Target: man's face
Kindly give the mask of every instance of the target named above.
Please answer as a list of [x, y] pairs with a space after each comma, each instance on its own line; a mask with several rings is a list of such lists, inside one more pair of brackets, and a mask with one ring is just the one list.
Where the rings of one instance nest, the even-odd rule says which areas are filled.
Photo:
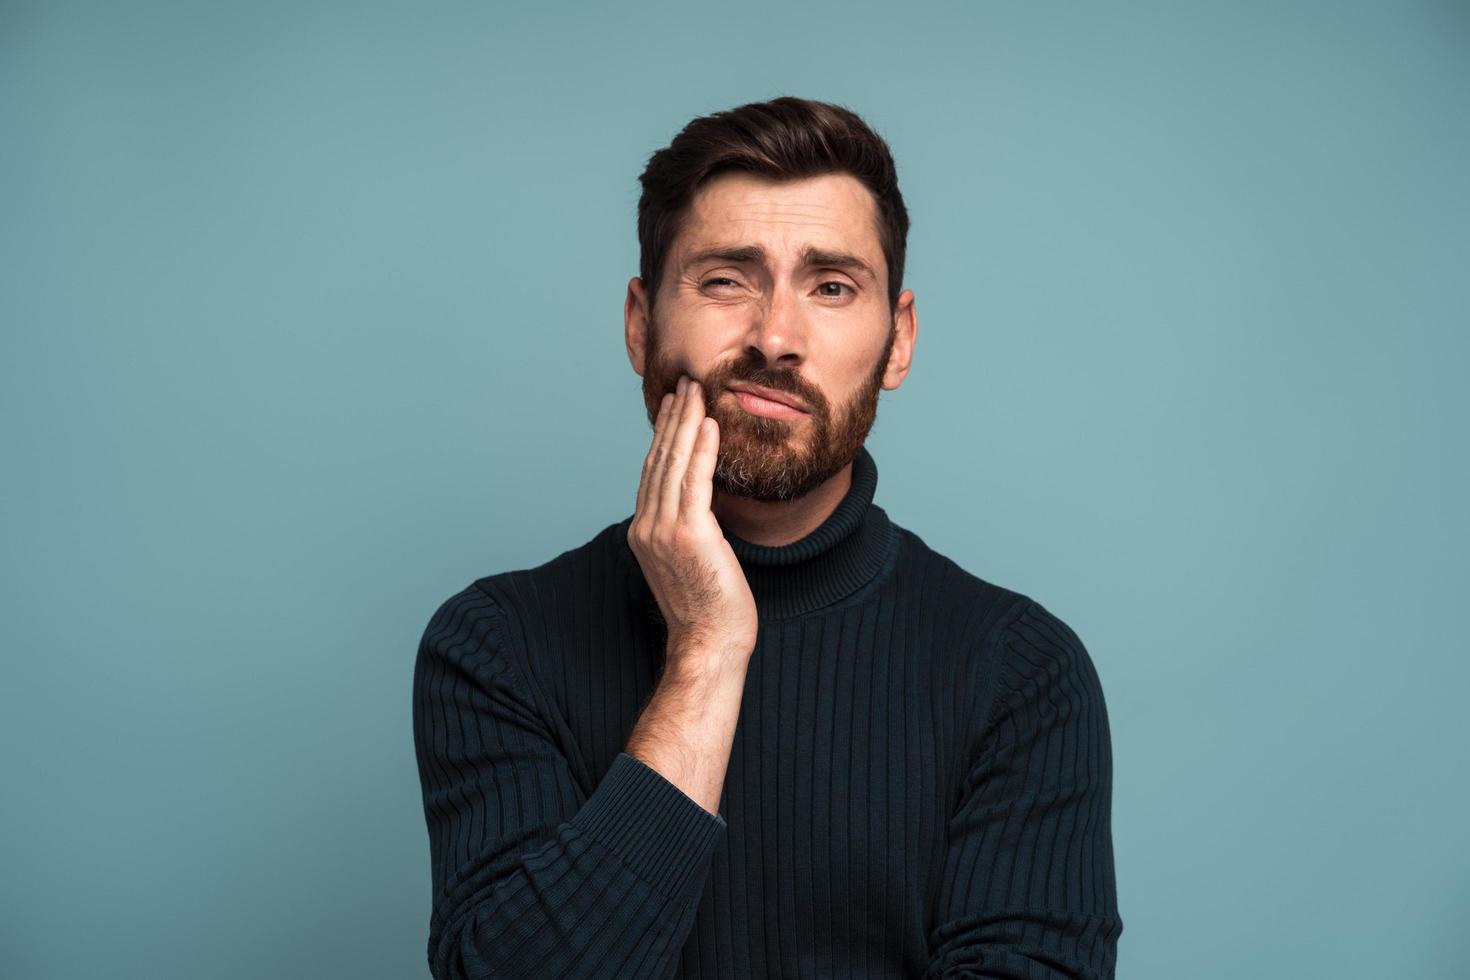
[[[857, 178], [837, 174], [780, 183], [740, 172], [715, 177], [699, 191], [668, 256], [652, 322], [640, 315], [641, 279], [631, 283], [626, 316], [630, 358], [640, 371], [649, 423], [655, 422], [662, 395], [673, 391], [681, 373], [700, 381], [706, 410], [719, 423], [720, 443], [713, 484], [727, 494], [765, 501], [798, 499], [840, 472], [858, 454], [875, 419], [879, 388], [897, 389], [907, 371], [914, 331], [911, 291], [901, 294], [896, 316], [887, 305], [887, 267], [878, 236], [875, 201]], [[769, 414], [770, 406], [736, 396], [733, 386], [761, 386], [795, 399], [803, 411]]]

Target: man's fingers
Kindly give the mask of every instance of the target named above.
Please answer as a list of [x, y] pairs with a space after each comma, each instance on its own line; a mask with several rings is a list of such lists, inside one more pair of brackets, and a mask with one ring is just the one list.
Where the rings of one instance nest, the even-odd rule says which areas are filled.
[[668, 422], [674, 398], [673, 393], [665, 393], [660, 402], [660, 408], [655, 420], [654, 434], [643, 464], [639, 485], [636, 497], [635, 510], [636, 514], [643, 514], [649, 505], [653, 496], [652, 488], [658, 486], [653, 477], [656, 461], [656, 451]]
[[716, 465], [720, 437], [717, 423], [712, 416], [703, 419], [699, 425], [690, 460], [685, 472], [684, 491], [681, 500], [681, 519], [689, 520], [709, 512], [712, 505], [712, 480]]
[[691, 379], [686, 385], [677, 412], [671, 420], [673, 428], [662, 477], [662, 494], [659, 503], [659, 514], [678, 520], [681, 513], [680, 499], [682, 495], [684, 473], [691, 455], [699, 421], [704, 415], [704, 405], [698, 384]]
[[677, 385], [669, 413], [655, 449], [654, 466], [651, 474], [650, 497], [648, 502], [650, 519], [656, 521], [662, 512], [662, 489], [665, 483], [670, 459], [670, 452], [680, 424], [684, 406], [687, 400], [687, 381], [682, 375]]
[[646, 501], [648, 518], [652, 526], [657, 521], [661, 508], [661, 489], [663, 485], [668, 462], [669, 450], [677, 430], [686, 391], [685, 379], [681, 376], [672, 397], [668, 415], [655, 441], [651, 471], [649, 475], [649, 494]]

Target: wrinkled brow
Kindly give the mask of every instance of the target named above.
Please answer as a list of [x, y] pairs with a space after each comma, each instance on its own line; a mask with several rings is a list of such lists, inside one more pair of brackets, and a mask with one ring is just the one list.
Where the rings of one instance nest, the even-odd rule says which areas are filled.
[[[696, 251], [686, 259], [685, 266], [693, 266], [712, 261], [719, 261], [741, 264], [769, 265], [766, 252], [760, 245], [717, 245]], [[864, 260], [854, 255], [808, 246], [801, 252], [800, 267], [826, 266], [845, 269], [856, 272], [876, 283], [877, 277], [872, 268]]]

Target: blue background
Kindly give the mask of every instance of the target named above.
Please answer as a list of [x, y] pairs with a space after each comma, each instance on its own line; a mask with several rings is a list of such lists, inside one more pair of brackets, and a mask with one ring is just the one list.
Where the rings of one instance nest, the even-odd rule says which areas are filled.
[[1112, 719], [1122, 978], [1464, 977], [1470, 904], [1466, 486], [1467, 260], [1470, 248], [1470, 5], [1463, 3], [797, 4], [31, 3], [0, 4], [0, 400], [4, 677], [0, 690], [0, 972], [15, 977], [424, 977], [430, 873], [409, 718], [417, 640], [437, 603], [482, 574], [540, 563], [631, 513], [649, 430], [622, 340], [622, 292], [638, 266], [634, 213], [642, 164], [692, 116], [785, 93], [841, 102], [890, 140], [913, 219], [907, 271], [921, 325], [911, 377], [883, 399], [870, 445], [881, 471], [877, 503], [971, 572], [1036, 597], [1078, 630], [1100, 670]]

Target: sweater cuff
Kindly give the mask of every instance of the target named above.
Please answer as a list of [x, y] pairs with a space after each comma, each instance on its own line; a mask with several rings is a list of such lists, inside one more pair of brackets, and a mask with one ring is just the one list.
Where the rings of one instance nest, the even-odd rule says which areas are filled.
[[667, 896], [680, 899], [695, 878], [703, 878], [710, 855], [728, 824], [722, 815], [710, 813], [654, 769], [624, 751], [618, 754], [598, 787], [572, 819], [570, 823], [615, 853], [647, 882]]

